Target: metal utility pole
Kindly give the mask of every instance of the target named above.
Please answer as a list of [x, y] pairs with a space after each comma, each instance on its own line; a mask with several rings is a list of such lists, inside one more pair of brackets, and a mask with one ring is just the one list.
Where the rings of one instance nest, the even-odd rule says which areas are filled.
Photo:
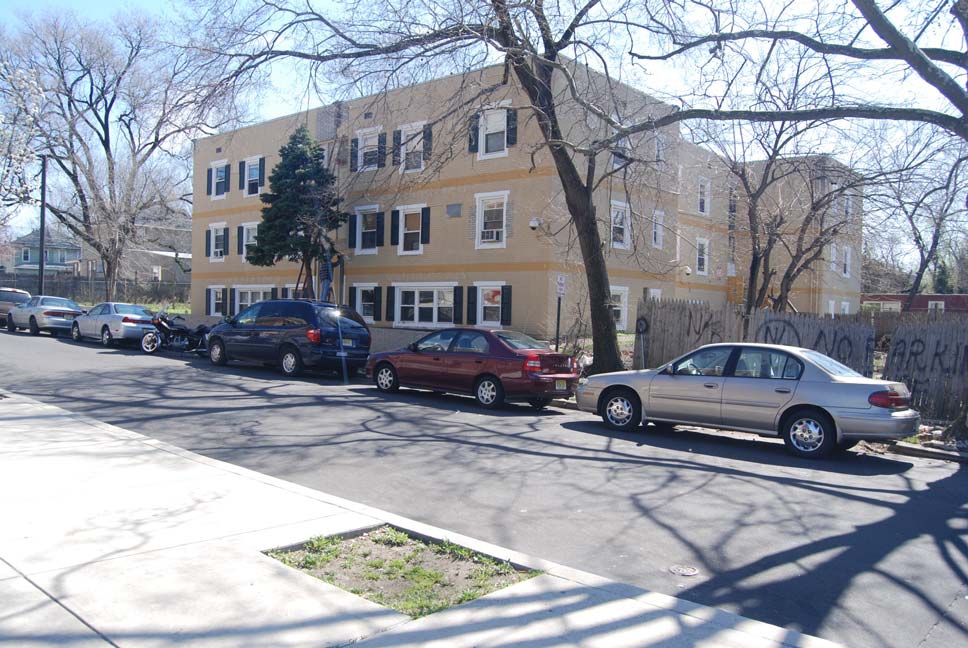
[[38, 294], [43, 295], [45, 292], [45, 253], [46, 249], [45, 245], [46, 215], [46, 187], [47, 155], [41, 155], [42, 170], [41, 175], [40, 221], [39, 236], [39, 255], [40, 253], [39, 267]]

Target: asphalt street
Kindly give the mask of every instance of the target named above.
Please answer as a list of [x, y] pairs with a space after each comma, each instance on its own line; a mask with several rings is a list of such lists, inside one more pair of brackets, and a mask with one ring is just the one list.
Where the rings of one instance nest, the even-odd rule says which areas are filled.
[[[206, 455], [559, 563], [857, 647], [945, 647], [968, 643], [968, 467], [934, 460], [851, 452], [834, 459], [812, 462], [789, 457], [778, 440], [684, 431], [613, 434], [591, 415], [555, 408], [538, 413], [513, 404], [495, 413], [479, 411], [471, 399], [404, 390], [387, 397], [361, 379], [345, 387], [335, 376], [322, 374], [287, 381], [271, 369], [234, 365], [218, 368], [192, 355], [147, 356], [135, 349], [111, 349], [42, 336], [0, 333], [0, 386]], [[679, 566], [699, 570], [695, 576], [676, 575]]]

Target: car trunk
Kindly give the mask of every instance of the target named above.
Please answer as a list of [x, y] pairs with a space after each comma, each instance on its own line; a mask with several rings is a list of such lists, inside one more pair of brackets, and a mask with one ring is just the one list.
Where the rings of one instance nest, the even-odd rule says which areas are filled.
[[575, 373], [572, 363], [572, 358], [570, 355], [558, 353], [548, 350], [520, 350], [516, 352], [524, 358], [531, 356], [537, 356], [541, 365], [540, 373], [547, 374], [571, 374]]

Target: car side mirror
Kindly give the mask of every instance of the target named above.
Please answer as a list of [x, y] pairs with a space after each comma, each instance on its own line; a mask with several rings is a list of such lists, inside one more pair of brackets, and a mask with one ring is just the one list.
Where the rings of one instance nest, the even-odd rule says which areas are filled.
[[88, 314], [88, 310], [83, 310], [82, 308], [82, 314], [86, 315]]
[[223, 321], [231, 326], [235, 326], [236, 325], [236, 321], [235, 317], [231, 316], [223, 317]]
[[418, 352], [419, 350], [416, 342], [413, 342], [407, 345], [407, 349], [411, 351], [412, 352]]

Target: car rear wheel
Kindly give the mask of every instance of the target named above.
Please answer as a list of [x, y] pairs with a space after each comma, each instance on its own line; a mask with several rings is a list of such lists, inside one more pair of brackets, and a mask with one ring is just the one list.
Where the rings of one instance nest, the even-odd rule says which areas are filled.
[[9, 314], [6, 319], [6, 329], [8, 333], [17, 333], [17, 328], [14, 323], [13, 317]]
[[480, 406], [490, 409], [498, 408], [504, 403], [504, 392], [503, 387], [498, 379], [492, 376], [483, 376], [476, 381], [474, 392], [475, 398]]
[[160, 347], [160, 335], [156, 332], [150, 331], [145, 333], [141, 340], [141, 348], [144, 353], [151, 354], [155, 353]]
[[835, 426], [829, 416], [819, 410], [811, 409], [799, 409], [785, 417], [781, 434], [788, 450], [794, 455], [806, 458], [820, 458], [828, 456], [837, 446]]
[[534, 409], [539, 411], [543, 409], [549, 405], [552, 399], [549, 398], [533, 398], [528, 400], [529, 405]]
[[73, 323], [71, 331], [71, 335], [72, 339], [76, 342], [82, 341], [82, 338], [78, 323]]
[[210, 342], [209, 347], [209, 359], [212, 364], [218, 366], [224, 366], [227, 361], [227, 357], [224, 345], [220, 340], [215, 340]]
[[110, 347], [113, 343], [113, 337], [108, 327], [106, 325], [102, 327], [100, 339], [102, 346], [106, 347]]
[[29, 331], [31, 335], [39, 335], [40, 330], [35, 318], [31, 316], [28, 323]]
[[399, 382], [397, 374], [393, 366], [388, 363], [382, 363], [378, 365], [374, 374], [374, 383], [381, 392], [388, 393], [392, 393], [399, 390]]
[[625, 431], [632, 431], [640, 425], [642, 416], [641, 405], [637, 396], [633, 391], [627, 388], [617, 388], [607, 391], [602, 401], [601, 415], [605, 424], [614, 430]]
[[302, 373], [303, 365], [299, 352], [295, 347], [287, 346], [282, 349], [279, 358], [279, 367], [283, 374], [289, 377], [295, 377]]

